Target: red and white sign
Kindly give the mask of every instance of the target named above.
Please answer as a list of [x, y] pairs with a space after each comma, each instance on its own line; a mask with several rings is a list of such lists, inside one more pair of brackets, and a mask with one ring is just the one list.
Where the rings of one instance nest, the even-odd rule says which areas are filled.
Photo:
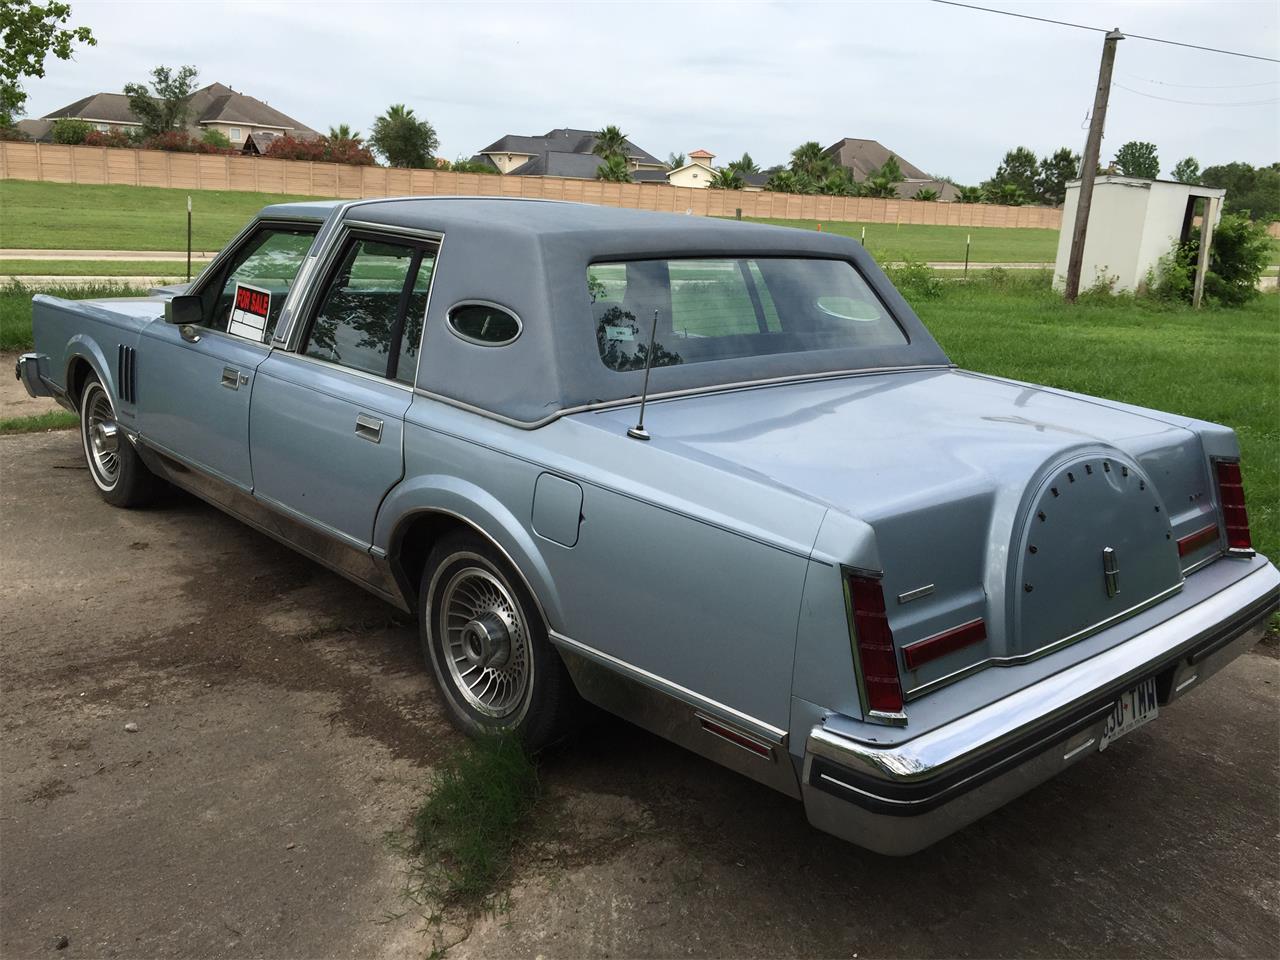
[[259, 342], [264, 340], [267, 321], [270, 310], [271, 292], [242, 283], [236, 283], [228, 327], [229, 333]]

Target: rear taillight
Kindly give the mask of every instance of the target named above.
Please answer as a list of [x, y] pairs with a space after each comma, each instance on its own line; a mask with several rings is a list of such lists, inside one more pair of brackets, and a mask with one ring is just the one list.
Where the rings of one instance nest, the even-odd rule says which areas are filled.
[[1235, 461], [1215, 460], [1218, 497], [1229, 550], [1252, 551], [1251, 535], [1239, 462]]
[[892, 632], [888, 623], [881, 582], [875, 578], [849, 574], [848, 583], [855, 647], [861, 671], [868, 709], [872, 712], [886, 714], [901, 714], [904, 704]]

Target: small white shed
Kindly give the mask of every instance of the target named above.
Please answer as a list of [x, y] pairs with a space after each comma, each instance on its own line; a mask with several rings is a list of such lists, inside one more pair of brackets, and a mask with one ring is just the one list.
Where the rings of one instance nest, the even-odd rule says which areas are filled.
[[[1226, 190], [1169, 181], [1107, 175], [1096, 177], [1087, 230], [1081, 274], [1081, 290], [1116, 276], [1115, 291], [1135, 291], [1146, 282], [1148, 273], [1176, 242], [1187, 239], [1197, 212], [1197, 201], [1204, 197], [1203, 216], [1216, 228]], [[1064, 289], [1079, 192], [1080, 180], [1068, 182], [1053, 281], [1055, 290]]]

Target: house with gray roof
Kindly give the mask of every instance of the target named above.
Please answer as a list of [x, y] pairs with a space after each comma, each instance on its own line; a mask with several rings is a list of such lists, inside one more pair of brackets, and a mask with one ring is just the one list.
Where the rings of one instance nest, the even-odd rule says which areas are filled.
[[938, 180], [875, 140], [851, 138], [845, 138], [827, 147], [823, 152], [839, 165], [848, 169], [856, 182], [864, 182], [892, 157], [896, 158], [905, 180], [897, 185], [898, 196], [910, 200], [919, 190], [935, 190], [942, 201], [952, 201], [959, 193], [954, 185]]
[[[479, 151], [473, 160], [492, 164], [502, 174], [560, 177], [582, 179], [595, 179], [597, 171], [603, 160], [592, 152], [597, 140], [596, 131], [571, 128], [556, 128], [541, 136], [506, 135]], [[647, 171], [666, 171], [666, 164], [627, 140], [623, 147], [634, 176]]]
[[[251, 152], [262, 152], [273, 139], [284, 135], [306, 140], [319, 136], [318, 132], [260, 100], [220, 83], [213, 83], [192, 93], [188, 99], [187, 132], [198, 139], [207, 130], [216, 130], [227, 136], [234, 147], [249, 148]], [[102, 92], [90, 95], [40, 118], [20, 121], [17, 126], [36, 141], [48, 141], [54, 120], [69, 117], [85, 120], [104, 133], [113, 130], [131, 131], [140, 127], [140, 119], [133, 113], [126, 94]]]

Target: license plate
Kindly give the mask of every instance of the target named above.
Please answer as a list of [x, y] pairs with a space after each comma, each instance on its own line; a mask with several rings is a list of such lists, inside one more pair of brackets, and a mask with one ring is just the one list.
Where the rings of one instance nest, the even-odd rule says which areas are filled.
[[1124, 692], [1117, 700], [1112, 711], [1108, 716], [1100, 739], [1099, 750], [1105, 750], [1110, 744], [1158, 716], [1158, 707], [1155, 678], [1151, 678]]

